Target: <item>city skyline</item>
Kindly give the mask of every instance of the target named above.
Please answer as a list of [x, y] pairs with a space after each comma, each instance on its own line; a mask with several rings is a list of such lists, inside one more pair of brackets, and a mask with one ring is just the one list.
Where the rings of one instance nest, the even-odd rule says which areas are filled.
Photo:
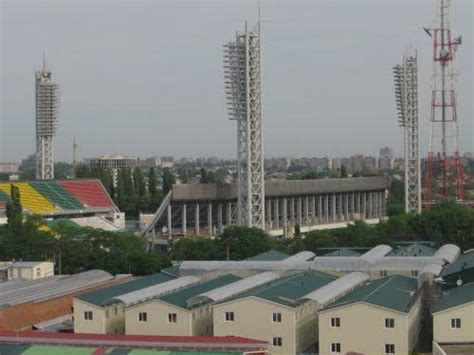
[[[113, 3], [105, 1], [98, 3], [20, 3], [2, 2], [2, 105], [0, 161], [21, 160], [34, 150], [34, 70], [40, 68], [42, 48], [46, 48], [48, 62], [63, 89], [60, 127], [55, 141], [57, 161], [71, 161], [73, 140], [76, 135], [80, 158], [110, 153], [139, 155], [210, 156], [235, 157], [235, 126], [227, 120], [222, 80], [221, 46], [247, 18], [252, 25], [256, 19], [256, 3], [252, 1], [220, 3], [199, 1], [198, 5], [166, 2]], [[422, 158], [426, 155], [429, 105], [430, 41], [420, 28], [432, 22], [432, 1], [392, 3], [380, 5], [361, 2], [347, 13], [343, 10], [349, 6], [346, 2], [291, 3], [262, 1], [264, 21], [263, 40], [263, 116], [265, 135], [265, 157], [290, 156], [349, 156], [357, 152], [373, 156], [384, 144], [394, 147], [396, 157], [401, 155], [402, 133], [397, 126], [391, 70], [408, 42], [418, 47], [420, 59], [420, 113], [422, 128]], [[472, 151], [472, 108], [468, 103], [473, 91], [469, 79], [472, 75], [472, 3], [460, 0], [453, 5], [453, 28], [465, 38], [456, 63], [460, 73], [459, 103], [461, 127], [461, 151]], [[375, 15], [366, 19], [363, 14], [369, 5]], [[42, 38], [32, 38], [36, 28], [42, 28]], [[336, 15], [342, 18], [334, 25], [327, 20]], [[393, 11], [408, 14], [401, 19], [391, 15]], [[120, 26], [126, 18], [132, 25], [127, 29]], [[85, 24], [77, 20], [85, 14], [90, 15]], [[109, 15], [107, 10], [111, 5], [115, 10]], [[354, 34], [348, 42], [347, 30]]]

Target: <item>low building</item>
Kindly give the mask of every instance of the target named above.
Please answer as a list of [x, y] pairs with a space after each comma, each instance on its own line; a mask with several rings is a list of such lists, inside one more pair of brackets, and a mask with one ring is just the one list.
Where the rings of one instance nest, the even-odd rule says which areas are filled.
[[452, 344], [467, 343], [474, 344], [474, 281], [467, 284], [443, 291], [441, 296], [436, 305], [433, 314], [433, 341], [439, 344], [446, 343]]
[[125, 327], [127, 335], [151, 335], [174, 336], [211, 336], [213, 333], [213, 320], [211, 302], [209, 301], [196, 304], [188, 302], [191, 298], [201, 294], [234, 282], [241, 279], [233, 275], [225, 275], [213, 279], [202, 281], [176, 291], [130, 306], [125, 309]]
[[411, 354], [417, 342], [420, 325], [420, 316], [421, 303], [417, 288], [417, 279], [404, 276], [392, 276], [373, 281], [353, 291], [319, 312], [319, 354], [387, 354]]
[[173, 277], [162, 273], [158, 273], [140, 278], [118, 285], [93, 292], [84, 294], [74, 298], [74, 329], [75, 333], [114, 334], [125, 334], [125, 305], [116, 297], [148, 287], [160, 284], [173, 279]]
[[10, 330], [16, 330], [31, 329], [33, 325], [72, 313], [73, 299], [78, 295], [114, 285], [126, 281], [131, 276], [125, 275], [114, 277], [105, 271], [99, 270], [92, 270], [72, 275], [62, 275], [33, 280], [23, 280], [19, 279], [15, 280], [0, 282], [0, 326], [5, 329]]
[[38, 261], [22, 262], [24, 261], [16, 262], [18, 261], [4, 262], [0, 261], [0, 280], [13, 280], [17, 279], [34, 280], [54, 276], [54, 263], [47, 261]]
[[440, 275], [445, 283], [449, 285], [454, 286], [460, 282], [463, 284], [474, 282], [474, 250], [470, 250], [460, 255], [460, 257], [453, 263], [445, 266], [442, 271]]
[[213, 306], [214, 336], [232, 335], [245, 337], [249, 336], [268, 341], [271, 347], [271, 353], [282, 353], [293, 354], [307, 350], [316, 342], [318, 325], [316, 311], [319, 304], [303, 297], [333, 281], [336, 278], [325, 274], [305, 272], [275, 280], [262, 286], [251, 289], [238, 294]]

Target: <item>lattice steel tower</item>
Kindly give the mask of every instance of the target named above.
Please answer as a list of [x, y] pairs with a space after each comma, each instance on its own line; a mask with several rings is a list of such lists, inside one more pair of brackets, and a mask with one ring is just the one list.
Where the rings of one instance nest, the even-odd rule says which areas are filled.
[[46, 63], [43, 56], [43, 68], [35, 73], [36, 83], [35, 91], [36, 93], [36, 179], [54, 179], [53, 138], [56, 132], [57, 124], [59, 113], [59, 85], [52, 80], [52, 72], [46, 69]]
[[450, 17], [449, 13], [451, 0], [438, 0], [435, 24], [433, 28], [424, 28], [425, 32], [433, 39], [433, 64], [431, 110], [430, 125], [430, 140], [424, 193], [423, 200], [424, 204], [429, 205], [437, 200], [455, 196], [458, 201], [464, 201], [464, 182], [458, 142], [459, 133], [456, 101], [455, 80], [457, 76], [453, 66], [453, 61], [455, 53], [462, 41], [460, 36], [456, 38], [452, 36], [450, 28]]
[[421, 213], [421, 179], [419, 147], [419, 124], [417, 58], [416, 51], [414, 55], [405, 55], [401, 65], [397, 65], [393, 68], [395, 85], [395, 93], [398, 112], [399, 125], [404, 128], [404, 147], [405, 169], [405, 212], [410, 213]]
[[245, 33], [237, 33], [235, 41], [224, 44], [224, 73], [226, 92], [228, 100], [229, 119], [237, 121], [237, 181], [238, 198], [237, 209], [237, 223], [244, 226], [265, 228], [264, 215], [264, 173], [263, 150], [263, 135], [261, 105], [261, 87], [260, 56], [261, 52], [260, 35], [260, 20], [257, 26], [257, 31], [249, 32], [245, 24]]

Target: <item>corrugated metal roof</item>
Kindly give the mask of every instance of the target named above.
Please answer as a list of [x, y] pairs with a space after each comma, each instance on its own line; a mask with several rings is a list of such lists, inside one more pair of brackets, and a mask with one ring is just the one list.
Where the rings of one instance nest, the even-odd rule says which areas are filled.
[[0, 309], [33, 301], [37, 302], [57, 297], [94, 286], [114, 279], [113, 275], [101, 270], [92, 270], [69, 276], [57, 276], [31, 281], [22, 281], [9, 284], [1, 287], [0, 305]]
[[82, 301], [101, 307], [105, 306], [110, 303], [114, 302], [113, 298], [119, 295], [145, 288], [150, 286], [155, 285], [174, 279], [172, 276], [160, 273], [155, 274], [143, 277], [121, 284], [114, 286], [89, 293], [78, 296], [76, 298]]
[[437, 258], [441, 258], [445, 260], [446, 262], [451, 263], [455, 262], [456, 260], [459, 256], [461, 252], [459, 247], [453, 244], [446, 244], [441, 247], [436, 252], [433, 256]]
[[329, 256], [341, 256], [345, 257], [350, 256], [354, 256], [356, 257], [361, 255], [361, 253], [353, 249], [347, 248], [341, 248], [321, 255], [326, 257]]
[[188, 300], [188, 304], [198, 304], [207, 300], [211, 300], [215, 302], [221, 301], [234, 295], [245, 291], [261, 285], [270, 282], [279, 278], [279, 274], [275, 272], [263, 272], [237, 281], [232, 283], [209, 291], [198, 295]]
[[391, 251], [388, 255], [389, 256], [433, 256], [437, 250], [437, 249], [427, 245], [417, 243], [413, 243], [413, 244], [406, 246], [401, 246]]
[[461, 272], [470, 268], [474, 268], [474, 250], [470, 250], [460, 255], [460, 257], [453, 263], [446, 265], [443, 270], [441, 274], [443, 276], [445, 276]]
[[449, 290], [443, 291], [442, 297], [440, 297], [435, 307], [434, 312], [435, 313], [465, 304], [469, 303], [474, 302], [474, 282], [460, 286], [454, 288]]
[[297, 261], [307, 261], [314, 258], [317, 255], [310, 251], [302, 251], [283, 260], [283, 262], [287, 263], [291, 263]]
[[199, 277], [191, 276], [184, 276], [160, 283], [159, 284], [147, 287], [131, 292], [119, 295], [114, 297], [114, 299], [123, 302], [127, 306], [146, 301], [157, 297], [166, 293], [168, 293], [200, 281]]
[[252, 257], [246, 259], [244, 260], [253, 261], [276, 261], [285, 259], [291, 256], [287, 254], [276, 250], [270, 250], [256, 255]]
[[395, 275], [389, 277], [378, 279], [356, 289], [340, 299], [333, 304], [325, 308], [325, 310], [361, 302], [367, 303], [375, 305], [405, 313], [409, 312], [417, 296], [417, 279], [399, 275]]
[[360, 258], [370, 261], [380, 258], [385, 256], [392, 251], [392, 247], [385, 245], [381, 244], [383, 245], [378, 245], [361, 255], [360, 254]]
[[199, 282], [190, 286], [184, 288], [178, 291], [174, 292], [158, 297], [158, 299], [170, 304], [183, 308], [188, 309], [195, 307], [187, 302], [195, 296], [209, 291], [234, 282], [241, 279], [240, 277], [231, 274], [204, 281]]
[[368, 281], [369, 277], [366, 273], [356, 272], [351, 272], [306, 295], [301, 298], [304, 299], [310, 299], [317, 302], [323, 306], [330, 302], [332, 302], [346, 294], [351, 291], [356, 287]]

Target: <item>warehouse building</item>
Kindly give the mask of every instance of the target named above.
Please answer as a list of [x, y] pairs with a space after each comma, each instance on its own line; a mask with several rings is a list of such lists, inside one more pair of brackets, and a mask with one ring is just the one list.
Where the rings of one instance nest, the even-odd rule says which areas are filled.
[[12, 330], [16, 330], [31, 329], [35, 324], [43, 322], [72, 313], [73, 299], [78, 295], [114, 285], [125, 281], [129, 279], [129, 275], [118, 276], [114, 277], [105, 271], [99, 270], [92, 270], [72, 275], [63, 275], [55, 276], [33, 280], [15, 280], [0, 282], [0, 326], [5, 329]]
[[158, 273], [144, 277], [115, 286], [84, 294], [74, 298], [74, 329], [75, 333], [112, 334], [125, 334], [125, 306], [117, 297], [139, 290], [166, 282], [175, 278], [162, 273]]
[[366, 354], [411, 354], [417, 342], [420, 325], [420, 317], [421, 302], [417, 288], [417, 279], [405, 276], [392, 276], [385, 278], [380, 278], [354, 290], [319, 312], [319, 351], [320, 355], [357, 353]]
[[150, 299], [133, 304], [125, 309], [125, 327], [127, 335], [155, 335], [178, 336], [211, 336], [213, 333], [213, 324], [211, 300], [195, 303], [188, 301], [196, 296], [234, 282], [240, 280], [240, 278], [230, 274], [215, 278], [198, 282], [194, 281], [190, 285], [179, 290], [162, 295], [149, 297]]
[[291, 353], [302, 352], [315, 343], [317, 335], [317, 304], [303, 297], [335, 280], [333, 276], [311, 272], [305, 272], [274, 280], [261, 286], [237, 294], [213, 306], [214, 332], [215, 336], [229, 335], [246, 337], [250, 335], [257, 338], [270, 342], [272, 353]]
[[474, 344], [474, 282], [450, 289], [444, 290], [433, 312], [433, 332], [434, 342], [441, 344]]

